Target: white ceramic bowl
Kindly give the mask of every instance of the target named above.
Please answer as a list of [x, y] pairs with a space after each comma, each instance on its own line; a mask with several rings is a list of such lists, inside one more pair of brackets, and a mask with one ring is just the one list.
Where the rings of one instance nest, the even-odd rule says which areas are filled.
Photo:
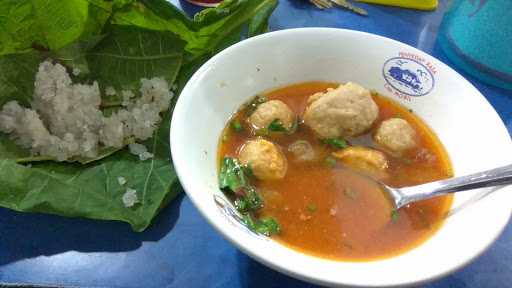
[[244, 252], [262, 263], [291, 276], [324, 285], [384, 286], [401, 285], [424, 282], [450, 273], [466, 264], [486, 250], [500, 234], [511, 216], [512, 190], [507, 187], [491, 193], [487, 190], [478, 190], [455, 195], [453, 213], [434, 236], [418, 247], [404, 254], [388, 259], [361, 263], [332, 261], [306, 255], [250, 232], [230, 216], [231, 210], [222, 193], [218, 188], [217, 174], [217, 152], [219, 136], [229, 117], [245, 102], [259, 92], [294, 83], [316, 80], [344, 82], [353, 81], [389, 96], [414, 110], [437, 134], [449, 153], [457, 176], [512, 163], [512, 143], [508, 132], [497, 114], [482, 95], [464, 78], [436, 59], [410, 46], [376, 35], [340, 29], [307, 28], [274, 32], [246, 40], [225, 50], [210, 60], [194, 74], [182, 92], [175, 109], [171, 125], [171, 150], [176, 171], [187, 194], [205, 218], [223, 235]]

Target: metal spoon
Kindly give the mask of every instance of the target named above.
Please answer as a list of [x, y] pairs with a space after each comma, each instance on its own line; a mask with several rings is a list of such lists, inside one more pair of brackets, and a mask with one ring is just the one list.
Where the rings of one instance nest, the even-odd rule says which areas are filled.
[[512, 164], [505, 166], [469, 175], [442, 180], [428, 183], [420, 185], [400, 188], [394, 188], [379, 182], [386, 192], [390, 195], [391, 199], [394, 204], [396, 209], [398, 209], [410, 203], [431, 198], [442, 195], [479, 188], [512, 184]]

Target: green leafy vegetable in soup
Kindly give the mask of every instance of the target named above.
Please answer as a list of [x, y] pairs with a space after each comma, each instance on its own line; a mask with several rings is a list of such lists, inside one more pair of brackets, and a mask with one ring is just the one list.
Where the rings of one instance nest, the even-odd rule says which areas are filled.
[[282, 121], [278, 119], [274, 119], [269, 125], [267, 129], [272, 132], [287, 132], [288, 130], [283, 125]]
[[263, 199], [254, 186], [250, 184], [250, 178], [251, 170], [246, 166], [242, 166], [237, 159], [229, 157], [224, 157], [222, 161], [219, 176], [219, 187], [234, 199], [234, 206], [243, 216], [245, 223], [251, 230], [268, 236], [279, 232], [280, 230], [279, 225], [276, 220], [271, 218], [265, 219], [258, 219], [257, 214], [258, 210], [263, 207]]
[[323, 140], [324, 142], [325, 143], [334, 147], [338, 149], [342, 149], [348, 147], [347, 141], [341, 138], [329, 138]]

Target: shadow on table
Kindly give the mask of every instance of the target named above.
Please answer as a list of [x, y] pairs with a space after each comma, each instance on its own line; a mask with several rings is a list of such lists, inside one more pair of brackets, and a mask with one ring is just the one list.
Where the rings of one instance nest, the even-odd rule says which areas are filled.
[[290, 0], [289, 2], [292, 7], [298, 9], [302, 9], [304, 10], [311, 9], [311, 5], [314, 5], [308, 2], [310, 1], [306, 0]]
[[264, 287], [269, 288], [273, 287], [278, 288], [282, 287], [299, 288], [311, 288], [322, 287], [316, 285], [310, 284], [290, 277], [269, 268], [257, 262], [238, 250], [238, 267], [240, 275], [240, 287], [255, 288]]
[[99, 221], [77, 218], [68, 218], [43, 214], [20, 213], [0, 208], [0, 244], [2, 248], [0, 252], [0, 266], [20, 260], [44, 255], [48, 256], [63, 253], [68, 251], [91, 252], [109, 252], [132, 251], [141, 246], [143, 242], [152, 241], [157, 241], [169, 233], [173, 228], [179, 216], [180, 208], [184, 193], [180, 193], [156, 218], [151, 226], [145, 232], [134, 232], [128, 224], [115, 221]]

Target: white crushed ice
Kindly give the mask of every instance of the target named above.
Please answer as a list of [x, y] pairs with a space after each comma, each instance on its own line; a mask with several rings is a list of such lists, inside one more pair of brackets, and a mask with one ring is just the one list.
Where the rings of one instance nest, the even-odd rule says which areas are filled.
[[[31, 150], [33, 155], [48, 156], [60, 161], [64, 161], [77, 156], [92, 158], [98, 156], [98, 150], [104, 147], [122, 148], [126, 139], [131, 138], [142, 141], [151, 137], [161, 119], [159, 113], [168, 110], [172, 96], [167, 82], [163, 78], [141, 79], [140, 97], [131, 99], [134, 94], [126, 92], [124, 98], [130, 100], [125, 103], [125, 107], [114, 113], [109, 117], [105, 117], [100, 109], [101, 99], [99, 86], [97, 82], [90, 84], [74, 84], [63, 66], [47, 60], [41, 63], [36, 76], [35, 87], [32, 104], [32, 109], [22, 107], [15, 100], [5, 104], [0, 111], [0, 132], [9, 133], [11, 138], [15, 140], [18, 145]], [[107, 87], [104, 92], [108, 95], [116, 91], [111, 87]], [[142, 158], [149, 158], [150, 154], [144, 154]]]
[[78, 68], [74, 68], [72, 71], [72, 74], [75, 76], [79, 76], [79, 75], [81, 72], [82, 71]]
[[116, 91], [113, 87], [109, 86], [105, 88], [105, 95], [110, 96], [116, 95]]
[[122, 186], [126, 184], [127, 182], [127, 180], [123, 177], [121, 176], [117, 178], [117, 180], [119, 184], [120, 185]]
[[123, 205], [128, 208], [132, 207], [139, 202], [137, 195], [136, 190], [129, 188], [127, 188], [125, 193], [123, 194], [122, 199]]
[[121, 92], [123, 100], [122, 102], [122, 106], [127, 107], [130, 103], [131, 99], [135, 97], [135, 95], [132, 91], [128, 90], [124, 90]]
[[149, 152], [144, 152], [138, 155], [140, 160], [143, 161], [150, 159], [154, 157], [154, 154], [153, 154]]
[[130, 153], [131, 153], [134, 155], [138, 156], [141, 161], [145, 161], [146, 160], [154, 157], [154, 155], [152, 153], [148, 152], [146, 146], [143, 145], [138, 143], [133, 143], [128, 145]]

